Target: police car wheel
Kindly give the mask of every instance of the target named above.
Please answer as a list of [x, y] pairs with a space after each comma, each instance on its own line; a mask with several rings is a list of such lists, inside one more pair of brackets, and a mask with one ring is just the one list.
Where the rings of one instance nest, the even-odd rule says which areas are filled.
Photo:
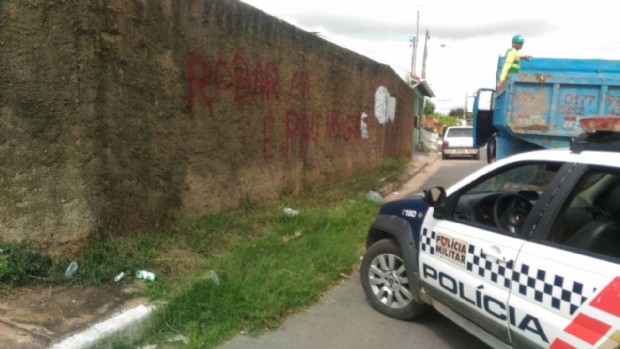
[[390, 317], [403, 320], [408, 320], [419, 316], [427, 309], [427, 305], [418, 303], [412, 298], [401, 252], [399, 247], [395, 241], [391, 239], [384, 239], [372, 245], [367, 251], [363, 259], [360, 271], [361, 282], [365, 293], [369, 301], [374, 308], [381, 313]]

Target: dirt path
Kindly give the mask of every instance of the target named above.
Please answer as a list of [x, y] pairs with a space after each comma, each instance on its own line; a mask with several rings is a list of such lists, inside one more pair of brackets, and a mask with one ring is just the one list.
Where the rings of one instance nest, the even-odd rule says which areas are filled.
[[144, 284], [136, 283], [131, 285], [121, 284], [111, 284], [94, 287], [84, 287], [74, 286], [70, 287], [56, 286], [52, 287], [32, 286], [11, 288], [0, 292], [0, 349], [34, 349], [45, 348], [93, 324], [101, 321], [122, 310], [145, 302], [145, 299], [132, 295]]

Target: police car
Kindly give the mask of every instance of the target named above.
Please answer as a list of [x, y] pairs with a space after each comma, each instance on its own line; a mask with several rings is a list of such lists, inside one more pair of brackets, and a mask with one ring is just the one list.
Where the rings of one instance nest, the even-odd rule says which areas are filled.
[[428, 187], [423, 194], [384, 204], [367, 235], [367, 248], [360, 270], [363, 289], [372, 306], [381, 313], [397, 319], [414, 319], [432, 307], [494, 348], [620, 348], [620, 116], [596, 116], [582, 119], [581, 126], [586, 132], [574, 141], [571, 149], [543, 150], [516, 155], [490, 165], [467, 177], [446, 191], [440, 187]]

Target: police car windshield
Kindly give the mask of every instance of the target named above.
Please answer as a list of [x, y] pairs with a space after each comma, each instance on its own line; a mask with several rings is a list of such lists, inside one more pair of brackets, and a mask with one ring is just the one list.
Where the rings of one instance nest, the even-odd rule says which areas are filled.
[[542, 192], [546, 186], [553, 178], [559, 169], [560, 165], [540, 164], [529, 164], [513, 168], [489, 178], [472, 189], [469, 193], [492, 192], [511, 190], [530, 190]]

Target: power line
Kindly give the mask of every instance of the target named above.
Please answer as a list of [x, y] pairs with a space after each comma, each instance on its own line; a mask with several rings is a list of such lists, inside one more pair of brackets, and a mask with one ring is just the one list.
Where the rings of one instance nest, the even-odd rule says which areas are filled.
[[343, 44], [332, 38], [322, 34], [319, 32], [312, 32], [312, 33], [333, 43], [339, 46], [347, 49], [367, 57], [372, 59], [380, 63], [388, 65], [392, 67], [395, 67], [402, 70], [407, 73], [412, 74], [412, 73], [409, 69], [403, 68], [397, 65], [383, 61], [377, 58], [365, 53], [361, 53], [354, 49]]

